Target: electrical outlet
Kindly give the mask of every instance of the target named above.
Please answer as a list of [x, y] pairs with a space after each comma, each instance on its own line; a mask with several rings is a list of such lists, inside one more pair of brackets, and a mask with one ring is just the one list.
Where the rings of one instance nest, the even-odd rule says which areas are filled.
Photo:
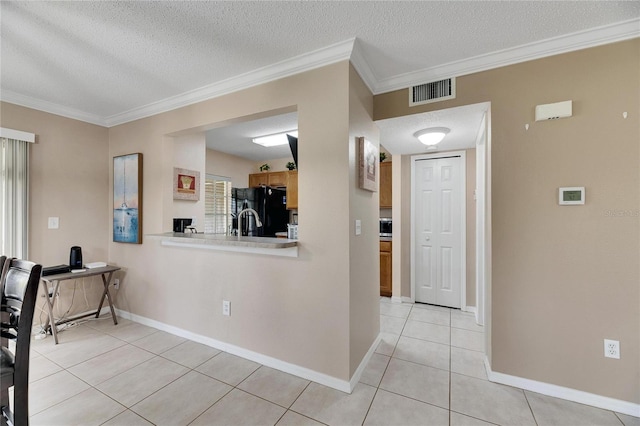
[[223, 300], [223, 308], [222, 312], [224, 316], [230, 316], [230, 301]]
[[608, 358], [620, 359], [620, 345], [619, 341], [613, 340], [604, 339], [604, 356]]
[[118, 290], [120, 285], [120, 281], [117, 277], [115, 280], [114, 278], [114, 289]]

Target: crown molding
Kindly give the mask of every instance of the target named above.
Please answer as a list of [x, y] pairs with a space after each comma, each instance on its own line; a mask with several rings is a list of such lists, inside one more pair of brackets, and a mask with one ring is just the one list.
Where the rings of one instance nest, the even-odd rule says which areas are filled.
[[97, 115], [91, 114], [78, 110], [24, 95], [9, 90], [3, 89], [1, 91], [0, 101], [9, 103], [61, 116], [67, 118], [73, 119], [105, 127], [107, 127], [105, 119]]
[[361, 46], [361, 42], [356, 38], [350, 60], [352, 64], [362, 79], [369, 89], [373, 93], [378, 81], [378, 78], [374, 70], [366, 59]]
[[461, 76], [551, 56], [640, 37], [640, 19], [634, 19], [548, 39], [463, 60], [396, 76], [390, 78], [378, 80], [370, 87], [374, 95], [407, 88], [414, 85], [451, 77]]
[[118, 114], [106, 118], [105, 121], [108, 127], [117, 125], [154, 115], [231, 93], [300, 73], [308, 71], [341, 61], [350, 59], [354, 44], [355, 38], [347, 40], [264, 67], [172, 97]]
[[241, 90], [345, 60], [350, 60], [357, 72], [374, 95], [406, 88], [416, 84], [452, 77], [466, 75], [550, 56], [640, 37], [640, 18], [629, 20], [549, 39], [413, 72], [382, 79], [377, 76], [373, 68], [367, 60], [360, 42], [353, 38], [224, 80], [153, 103], [110, 116], [104, 117], [99, 116], [16, 93], [8, 90], [1, 90], [0, 100], [7, 102], [106, 127], [110, 127], [158, 114]]

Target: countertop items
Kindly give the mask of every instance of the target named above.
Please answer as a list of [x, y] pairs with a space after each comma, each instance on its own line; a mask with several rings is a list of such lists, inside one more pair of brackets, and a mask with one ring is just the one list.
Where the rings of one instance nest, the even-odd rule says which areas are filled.
[[298, 257], [298, 241], [284, 238], [257, 237], [239, 236], [230, 236], [215, 234], [191, 233], [177, 233], [169, 232], [160, 234], [151, 234], [146, 236], [160, 238], [164, 246], [182, 247], [241, 252], [272, 255], [279, 256], [294, 257]]

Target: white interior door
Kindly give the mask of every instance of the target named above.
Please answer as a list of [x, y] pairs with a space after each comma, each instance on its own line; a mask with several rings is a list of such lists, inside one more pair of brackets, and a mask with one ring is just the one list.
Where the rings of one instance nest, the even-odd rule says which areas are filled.
[[415, 301], [457, 308], [461, 308], [461, 293], [463, 264], [462, 241], [463, 231], [462, 214], [464, 191], [464, 164], [460, 156], [444, 158], [417, 160], [415, 164], [415, 236]]

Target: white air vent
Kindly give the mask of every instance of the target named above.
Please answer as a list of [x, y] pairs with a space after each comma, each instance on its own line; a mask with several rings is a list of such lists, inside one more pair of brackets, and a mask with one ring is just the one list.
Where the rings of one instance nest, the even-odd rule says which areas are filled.
[[456, 98], [455, 82], [455, 78], [450, 78], [442, 80], [431, 82], [419, 85], [413, 86], [409, 88], [409, 107], [429, 103], [452, 99]]

